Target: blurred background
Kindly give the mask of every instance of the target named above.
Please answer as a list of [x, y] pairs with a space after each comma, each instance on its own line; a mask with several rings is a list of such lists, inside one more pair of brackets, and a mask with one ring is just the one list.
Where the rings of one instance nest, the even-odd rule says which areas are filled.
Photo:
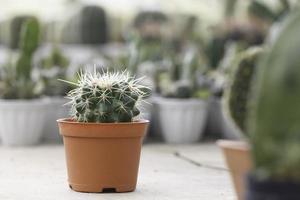
[[[71, 88], [57, 79], [63, 79], [72, 81], [77, 79], [77, 72], [81, 69], [91, 70], [95, 67], [107, 70], [128, 70], [133, 76], [144, 77], [143, 84], [152, 88], [154, 94], [140, 107], [143, 111], [142, 117], [152, 121], [145, 141], [163, 141], [169, 143], [191, 143], [219, 138], [240, 138], [239, 128], [233, 123], [228, 113], [231, 103], [237, 106], [237, 116], [243, 116], [245, 107], [237, 105], [248, 97], [246, 93], [237, 97], [229, 95], [233, 80], [240, 78], [239, 83], [231, 90], [244, 91], [247, 87], [247, 73], [235, 77], [237, 67], [241, 62], [240, 56], [246, 51], [272, 45], [284, 24], [286, 18], [298, 5], [297, 0], [146, 0], [43, 0], [2, 0], [0, 18], [0, 98], [7, 100], [32, 101], [38, 98], [48, 99], [48, 108], [38, 113], [46, 112], [47, 119], [39, 134], [43, 141], [60, 141], [55, 119], [68, 116], [68, 106], [60, 106], [67, 102], [63, 97]], [[39, 29], [39, 40], [35, 49], [29, 53], [22, 46], [22, 27], [27, 19], [34, 19]], [[19, 77], [18, 66], [20, 55], [27, 55], [23, 58], [28, 64], [25, 79]], [[20, 116], [15, 110], [11, 117]], [[29, 43], [36, 42], [29, 39]]]

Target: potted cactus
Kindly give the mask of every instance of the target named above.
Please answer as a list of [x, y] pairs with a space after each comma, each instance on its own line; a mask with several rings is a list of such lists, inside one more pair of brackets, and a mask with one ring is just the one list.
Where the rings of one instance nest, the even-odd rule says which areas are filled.
[[4, 145], [29, 145], [38, 143], [42, 135], [42, 129], [45, 121], [47, 106], [47, 101], [38, 98], [40, 94], [38, 81], [32, 74], [32, 61], [33, 55], [38, 46], [39, 38], [39, 24], [37, 18], [31, 18], [26, 20], [22, 26], [20, 40], [20, 46], [19, 53], [16, 60], [2, 67], [0, 75], [0, 93], [1, 97], [0, 104], [0, 119], [2, 123], [0, 127], [1, 140]]
[[50, 55], [44, 57], [39, 61], [38, 65], [40, 74], [40, 78], [43, 85], [43, 95], [47, 96], [49, 101], [49, 107], [47, 115], [47, 122], [43, 129], [44, 136], [42, 137], [47, 141], [54, 142], [58, 142], [62, 141], [58, 134], [59, 132], [56, 122], [56, 119], [68, 116], [68, 107], [63, 105], [67, 103], [67, 101], [64, 97], [72, 88], [70, 85], [59, 84], [58, 79], [71, 79], [68, 75], [69, 60], [63, 54], [58, 46], [54, 45], [51, 50]]
[[[159, 91], [162, 96], [154, 99], [153, 102], [154, 109], [159, 120], [158, 128], [160, 126], [162, 135], [166, 142], [171, 143], [190, 143], [197, 142], [201, 138], [206, 121], [207, 109], [207, 100], [210, 94], [208, 87], [205, 84], [205, 77], [202, 70], [198, 66], [202, 66], [198, 61], [198, 53], [196, 49], [190, 48], [184, 56], [183, 63], [175, 62], [171, 71], [162, 73], [158, 76], [159, 82]], [[200, 82], [197, 78], [197, 74], [200, 78]]]
[[244, 178], [252, 167], [252, 163], [250, 153], [250, 148], [247, 139], [248, 137], [246, 129], [246, 122], [248, 110], [248, 101], [251, 99], [250, 92], [253, 80], [257, 70], [257, 63], [264, 50], [260, 47], [251, 47], [240, 54], [233, 72], [233, 77], [229, 89], [225, 93], [222, 107], [224, 123], [230, 133], [241, 140], [222, 140], [218, 141], [218, 145], [222, 148], [232, 179], [237, 196], [239, 200], [242, 200], [244, 196], [245, 190]]
[[272, 199], [283, 200], [296, 200], [300, 198], [300, 177], [299, 172], [300, 162], [300, 144], [299, 140], [300, 134], [300, 99], [299, 101], [300, 93], [300, 71], [299, 64], [300, 60], [298, 54], [300, 47], [299, 29], [300, 25], [300, 13], [298, 9], [291, 16], [283, 31], [261, 64], [256, 84], [253, 91], [254, 99], [252, 103], [253, 108], [249, 116], [249, 121], [248, 132], [250, 135], [250, 143], [252, 148], [253, 168], [248, 177], [247, 194], [245, 199], [250, 200]]
[[138, 118], [140, 112], [137, 106], [144, 97], [149, 96], [150, 90], [146, 87], [139, 84], [140, 79], [135, 79], [126, 72], [119, 73], [107, 72], [100, 73], [95, 71], [94, 73], [86, 72], [80, 74], [79, 79], [77, 83], [70, 83], [77, 87], [68, 93], [68, 98], [70, 99], [72, 118], [58, 120], [60, 133], [63, 137], [65, 147], [69, 185], [73, 190], [83, 192], [101, 192], [109, 189], [113, 189], [117, 192], [127, 192], [135, 190], [136, 186], [141, 146], [143, 137], [146, 131], [149, 121]]

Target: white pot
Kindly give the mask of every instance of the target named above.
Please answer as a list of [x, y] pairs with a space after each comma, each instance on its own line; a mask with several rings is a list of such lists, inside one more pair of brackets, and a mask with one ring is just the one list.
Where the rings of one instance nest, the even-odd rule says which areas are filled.
[[193, 143], [199, 141], [203, 134], [203, 130], [205, 126], [206, 122], [207, 114], [207, 102], [202, 100], [194, 99], [183, 99], [161, 98], [155, 98], [154, 105], [156, 106], [157, 116], [160, 122], [159, 123], [162, 130], [162, 134], [164, 138], [167, 143], [181, 144], [186, 143]]
[[49, 108], [47, 112], [47, 116], [46, 118], [47, 124], [46, 122], [43, 128], [43, 130], [44, 136], [43, 134], [43, 139], [48, 142], [53, 142], [57, 143], [58, 142], [62, 142], [62, 139], [59, 134], [58, 126], [56, 120], [60, 118], [67, 118], [69, 113], [69, 106], [64, 105], [68, 102], [68, 100], [62, 97], [50, 97], [49, 100], [49, 105], [48, 103]]
[[44, 99], [38, 99], [34, 100], [0, 100], [0, 120], [1, 124], [0, 128], [1, 140], [3, 145], [10, 146], [22, 146], [31, 145], [39, 143], [42, 136], [42, 132], [45, 122], [47, 113], [48, 105], [48, 101]]

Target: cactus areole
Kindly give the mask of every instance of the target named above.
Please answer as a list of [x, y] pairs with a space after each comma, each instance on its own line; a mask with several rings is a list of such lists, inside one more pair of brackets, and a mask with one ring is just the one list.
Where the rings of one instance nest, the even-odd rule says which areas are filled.
[[97, 122], [102, 123], [125, 122], [130, 122], [139, 117], [140, 111], [136, 106], [146, 97], [151, 93], [150, 89], [139, 84], [140, 80], [130, 76], [127, 72], [102, 72], [102, 73], [94, 71], [93, 73], [88, 72], [84, 73], [80, 73], [78, 82], [74, 83], [77, 87], [73, 90], [69, 92], [67, 97], [70, 99], [71, 109], [71, 115], [73, 119], [79, 122]]

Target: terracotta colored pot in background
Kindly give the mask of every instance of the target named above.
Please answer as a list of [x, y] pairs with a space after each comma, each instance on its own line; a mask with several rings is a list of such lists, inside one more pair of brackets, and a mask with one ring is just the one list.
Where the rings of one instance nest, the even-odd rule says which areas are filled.
[[237, 196], [239, 200], [244, 200], [245, 194], [245, 187], [246, 189], [245, 183], [245, 179], [252, 167], [252, 163], [249, 144], [246, 142], [241, 141], [219, 140], [217, 143], [222, 149], [228, 167], [231, 174], [231, 176]]
[[69, 184], [73, 190], [83, 192], [101, 192], [107, 189], [113, 189], [117, 192], [127, 192], [135, 190], [136, 187], [141, 147], [143, 138], [145, 134], [149, 121], [145, 120], [140, 120], [135, 122], [125, 123], [83, 123], [75, 122], [69, 119], [60, 119], [58, 121], [60, 133], [63, 137], [65, 149]]

